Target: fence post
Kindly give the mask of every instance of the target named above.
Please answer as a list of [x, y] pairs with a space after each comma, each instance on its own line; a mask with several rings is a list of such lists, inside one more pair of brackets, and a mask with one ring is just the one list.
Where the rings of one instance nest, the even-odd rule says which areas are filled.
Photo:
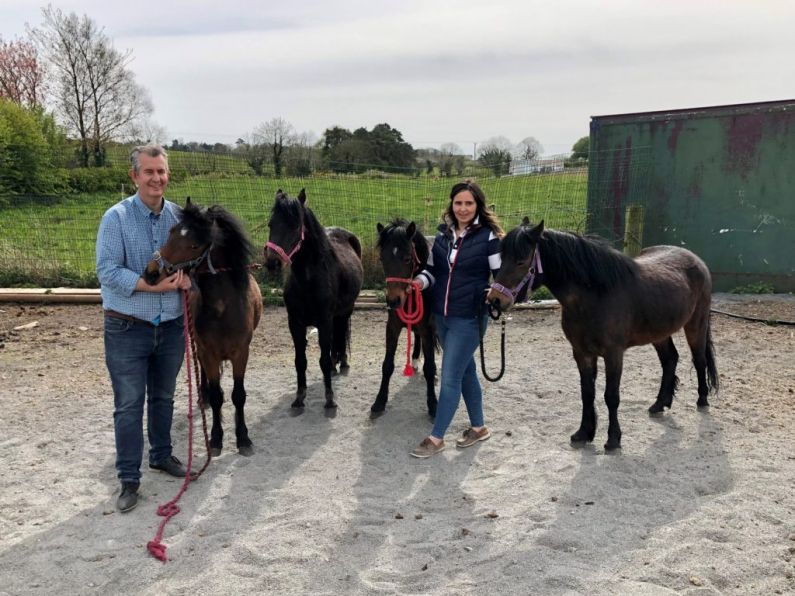
[[642, 239], [644, 223], [644, 206], [637, 204], [632, 204], [627, 207], [625, 217], [625, 227], [623, 247], [624, 247], [624, 253], [631, 257], [636, 257], [640, 252], [643, 246]]

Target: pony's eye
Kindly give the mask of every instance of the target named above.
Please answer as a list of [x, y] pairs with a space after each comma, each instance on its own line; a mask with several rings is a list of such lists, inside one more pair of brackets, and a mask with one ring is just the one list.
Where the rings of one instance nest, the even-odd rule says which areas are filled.
[[189, 247], [193, 250], [195, 250], [200, 248], [200, 245], [194, 244]]

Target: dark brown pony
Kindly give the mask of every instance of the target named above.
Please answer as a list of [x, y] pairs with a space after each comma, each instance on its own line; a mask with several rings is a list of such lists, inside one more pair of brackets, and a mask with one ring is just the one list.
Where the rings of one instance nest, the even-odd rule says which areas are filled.
[[[398, 310], [405, 307], [411, 280], [424, 266], [428, 259], [429, 251], [427, 240], [414, 222], [408, 223], [404, 220], [395, 219], [385, 227], [378, 222], [377, 227], [380, 258], [387, 280], [386, 289], [386, 300], [389, 311], [386, 329], [386, 352], [382, 365], [382, 378], [380, 388], [375, 400], [371, 407], [371, 415], [376, 416], [384, 412], [388, 399], [390, 379], [394, 371], [394, 359], [400, 333], [406, 325], [398, 315]], [[421, 349], [424, 357], [423, 372], [426, 383], [426, 401], [429, 415], [435, 417], [437, 402], [434, 385], [436, 371], [435, 358], [435, 350], [438, 346], [436, 338], [434, 321], [430, 306], [430, 288], [422, 293], [424, 307], [422, 317], [417, 323], [412, 325], [415, 341], [411, 360], [417, 361]]]
[[609, 414], [607, 451], [621, 447], [621, 432], [617, 415], [624, 352], [627, 348], [652, 343], [662, 364], [662, 380], [656, 400], [649, 409], [650, 415], [658, 414], [670, 407], [679, 382], [675, 372], [679, 356], [670, 336], [683, 327], [698, 378], [698, 408], [708, 407], [708, 393], [719, 388], [710, 328], [711, 276], [704, 262], [689, 250], [673, 246], [654, 246], [644, 249], [635, 260], [612, 248], [603, 240], [544, 228], [543, 221], [533, 228], [526, 217], [522, 224], [508, 233], [501, 243], [502, 267], [486, 299], [499, 308], [506, 308], [525, 294], [530, 286], [546, 285], [561, 305], [563, 331], [571, 344], [580, 375], [582, 407], [581, 427], [570, 437], [573, 444], [592, 442], [598, 422], [594, 406], [598, 356], [604, 358], [606, 379], [605, 400]]
[[295, 349], [295, 366], [297, 377], [297, 392], [292, 408], [303, 408], [306, 394], [306, 332], [309, 325], [317, 328], [320, 351], [320, 362], [325, 388], [326, 408], [336, 408], [331, 381], [332, 372], [336, 372], [336, 363], [340, 364], [340, 374], [348, 371], [348, 347], [350, 335], [350, 318], [363, 281], [363, 270], [361, 260], [361, 244], [355, 235], [342, 228], [323, 228], [314, 214], [306, 205], [306, 195], [303, 188], [296, 199], [290, 198], [282, 190], [277, 191], [269, 222], [270, 234], [265, 251], [267, 268], [274, 269], [281, 263], [289, 267], [284, 289], [284, 299], [288, 315], [288, 322]]
[[231, 360], [233, 379], [232, 401], [235, 408], [235, 429], [239, 453], [248, 456], [254, 452], [245, 421], [244, 410], [246, 399], [244, 380], [249, 354], [249, 345], [262, 313], [262, 300], [259, 287], [249, 270], [255, 250], [249, 241], [240, 222], [222, 207], [215, 205], [206, 209], [192, 204], [188, 198], [180, 223], [173, 227], [166, 243], [147, 266], [144, 276], [146, 281], [151, 284], [179, 269], [190, 271], [194, 284], [189, 300], [190, 312], [194, 327], [197, 356], [201, 365], [201, 387], [202, 405], [209, 403], [213, 413], [210, 447], [214, 456], [220, 455], [223, 444], [221, 408], [223, 401], [223, 391], [220, 385], [223, 360]]

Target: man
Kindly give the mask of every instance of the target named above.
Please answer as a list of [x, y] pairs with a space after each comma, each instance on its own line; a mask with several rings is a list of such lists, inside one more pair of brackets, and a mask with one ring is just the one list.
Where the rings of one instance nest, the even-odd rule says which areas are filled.
[[170, 178], [166, 153], [160, 145], [145, 145], [132, 151], [130, 176], [137, 188], [137, 193], [111, 207], [104, 215], [100, 224], [96, 243], [97, 273], [100, 282], [104, 314], [104, 339], [106, 360], [114, 395], [114, 423], [116, 450], [116, 470], [122, 486], [116, 507], [123, 513], [137, 506], [143, 451], [143, 408], [146, 400], [149, 450], [149, 467], [177, 477], [185, 477], [186, 469], [172, 453], [171, 434], [174, 390], [184, 354], [181, 290], [190, 287], [190, 278], [180, 270], [152, 287], [141, 276], [153, 253], [165, 243], [170, 229], [179, 220], [180, 208], [163, 197]]

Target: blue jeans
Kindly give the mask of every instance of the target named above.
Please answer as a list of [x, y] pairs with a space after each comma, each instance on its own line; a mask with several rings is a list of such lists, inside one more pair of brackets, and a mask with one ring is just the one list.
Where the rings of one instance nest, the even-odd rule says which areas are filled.
[[143, 453], [143, 412], [145, 400], [147, 404], [147, 425], [149, 446], [149, 463], [159, 464], [166, 461], [172, 455], [171, 432], [173, 412], [173, 397], [184, 354], [183, 317], [156, 326], [105, 316], [104, 328], [105, 357], [114, 395], [114, 424], [116, 448], [116, 470], [121, 482], [138, 482], [141, 476], [140, 469]]
[[[474, 354], [479, 345], [480, 337], [478, 318], [443, 317], [436, 315], [436, 327], [442, 348], [441, 383], [435, 420], [431, 435], [436, 438], [443, 439], [448, 427], [452, 421], [462, 395], [466, 406], [471, 426], [483, 426], [482, 389], [478, 378]], [[484, 329], [487, 319], [484, 314]]]

